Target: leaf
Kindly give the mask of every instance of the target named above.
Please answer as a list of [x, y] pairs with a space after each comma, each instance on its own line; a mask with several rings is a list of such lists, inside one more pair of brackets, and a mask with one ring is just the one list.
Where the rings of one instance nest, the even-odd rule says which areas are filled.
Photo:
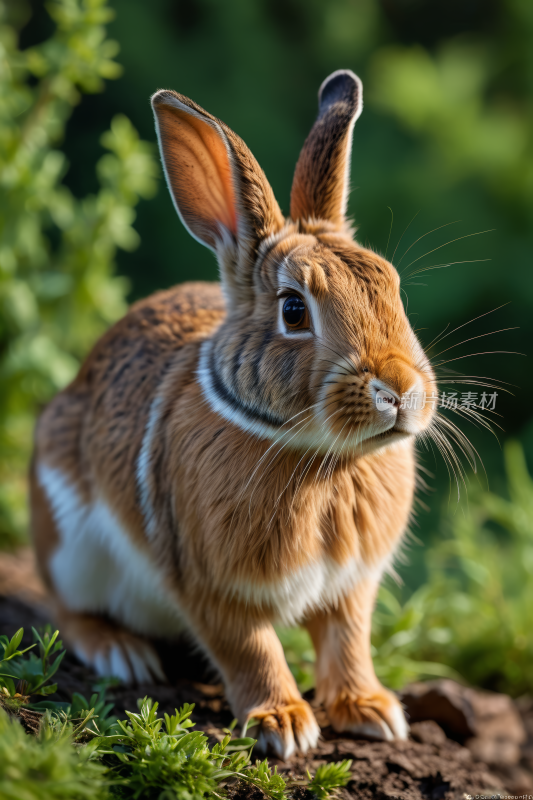
[[5, 649], [4, 653], [3, 660], [7, 660], [13, 656], [17, 650], [19, 645], [22, 640], [24, 632], [24, 628], [20, 628], [14, 635], [11, 639], [8, 645]]
[[249, 737], [244, 737], [240, 738], [231, 740], [226, 747], [228, 751], [241, 750], [247, 750], [253, 747], [257, 743], [256, 739]]

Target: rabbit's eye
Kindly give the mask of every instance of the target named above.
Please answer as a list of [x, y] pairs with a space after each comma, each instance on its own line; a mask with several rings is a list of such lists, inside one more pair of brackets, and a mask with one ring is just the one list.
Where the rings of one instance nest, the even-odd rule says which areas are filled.
[[308, 313], [304, 302], [298, 295], [290, 295], [285, 300], [283, 304], [283, 318], [287, 326], [291, 329], [301, 329], [309, 327]]

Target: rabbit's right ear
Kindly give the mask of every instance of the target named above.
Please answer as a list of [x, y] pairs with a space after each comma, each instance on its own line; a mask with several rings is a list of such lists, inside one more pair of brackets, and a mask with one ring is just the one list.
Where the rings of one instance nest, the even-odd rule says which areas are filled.
[[229, 299], [235, 302], [249, 299], [253, 290], [253, 262], [261, 240], [284, 227], [284, 219], [266, 177], [250, 151], [241, 139], [223, 123], [182, 95], [171, 91], [161, 90], [151, 98], [154, 112], [161, 156], [168, 186], [177, 211], [184, 225], [197, 240], [211, 248], [218, 256], [224, 286]]
[[314, 218], [328, 220], [341, 228], [344, 224], [348, 198], [352, 137], [354, 124], [362, 111], [362, 82], [351, 70], [338, 70], [330, 75], [322, 84], [319, 90], [319, 114], [303, 147], [296, 166], [291, 195], [291, 217], [294, 221]]

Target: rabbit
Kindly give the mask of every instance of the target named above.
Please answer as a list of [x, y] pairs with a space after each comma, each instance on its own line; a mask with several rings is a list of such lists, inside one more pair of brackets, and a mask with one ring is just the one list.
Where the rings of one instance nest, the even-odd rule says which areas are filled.
[[38, 564], [49, 591], [58, 628], [80, 659], [99, 673], [135, 683], [166, 679], [151, 640], [188, 632], [221, 676], [232, 711], [242, 724], [254, 717], [259, 746], [285, 759], [316, 746], [320, 730], [310, 705], [303, 699], [286, 662], [274, 624], [305, 625], [316, 649], [316, 696], [334, 729], [382, 739], [405, 739], [409, 731], [399, 700], [376, 679], [370, 644], [371, 615], [380, 579], [391, 566], [409, 524], [415, 484], [415, 440], [432, 424], [432, 404], [403, 403], [404, 396], [434, 392], [435, 376], [403, 309], [398, 272], [382, 256], [358, 244], [346, 215], [353, 127], [362, 110], [362, 82], [352, 71], [339, 69], [319, 87], [319, 113], [298, 159], [292, 187], [289, 218], [284, 217], [264, 173], [245, 144], [229, 127], [184, 96], [169, 90], [158, 90], [151, 99], [163, 168], [175, 210], [191, 235], [216, 254], [221, 283], [189, 282], [139, 301], [95, 345], [73, 382], [53, 399], [38, 419], [31, 470], [31, 521]]

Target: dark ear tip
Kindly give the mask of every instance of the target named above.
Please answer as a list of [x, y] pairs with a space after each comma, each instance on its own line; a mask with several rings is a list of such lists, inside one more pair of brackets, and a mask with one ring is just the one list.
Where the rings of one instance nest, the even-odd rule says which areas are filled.
[[175, 99], [175, 93], [170, 90], [159, 90], [151, 96], [151, 104], [153, 108], [155, 108], [161, 105], [168, 104], [173, 99]]
[[318, 94], [320, 115], [326, 112], [329, 107], [335, 103], [339, 102], [346, 103], [350, 108], [352, 114], [359, 114], [362, 109], [362, 102], [363, 86], [359, 77], [350, 70], [337, 70], [328, 76], [321, 85]]

